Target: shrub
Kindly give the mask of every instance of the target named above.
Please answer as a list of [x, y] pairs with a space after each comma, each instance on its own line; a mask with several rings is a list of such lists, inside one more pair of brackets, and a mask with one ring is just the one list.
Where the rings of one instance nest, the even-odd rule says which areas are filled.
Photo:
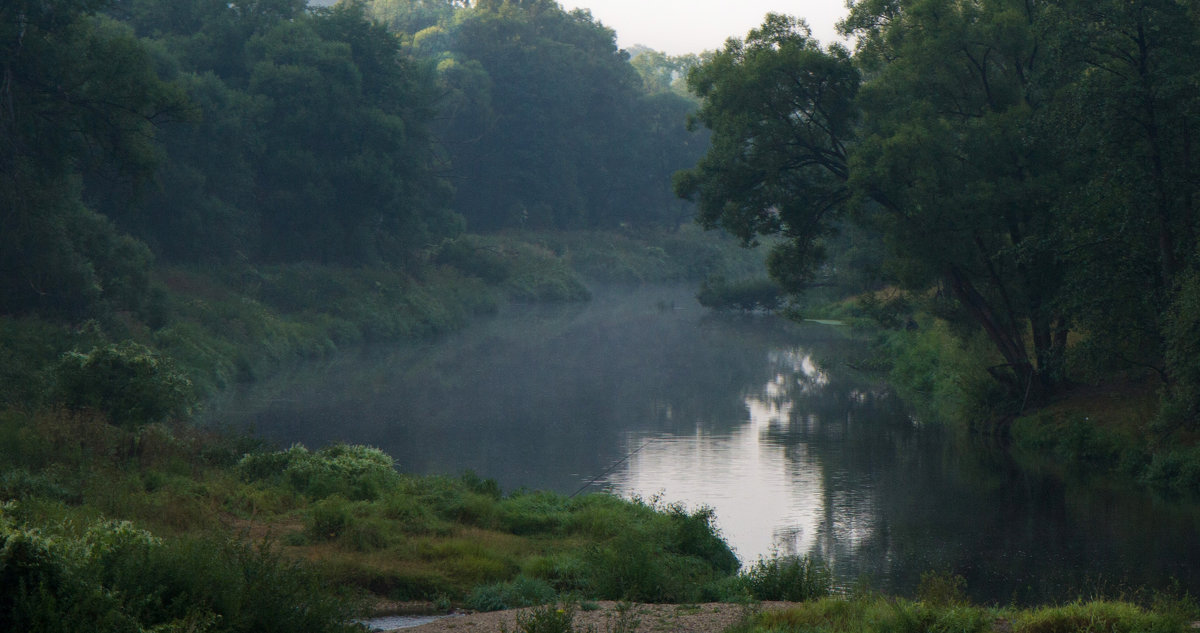
[[542, 580], [531, 578], [521, 575], [511, 581], [475, 587], [466, 600], [466, 607], [479, 611], [493, 611], [547, 604], [556, 599], [556, 593], [550, 585]]
[[727, 281], [721, 277], [705, 279], [696, 298], [702, 306], [718, 310], [740, 310], [744, 311], [765, 310], [775, 310], [783, 303], [784, 292], [777, 282], [767, 278], [759, 278], [735, 281]]
[[824, 563], [810, 557], [788, 556], [775, 556], [770, 558], [762, 558], [743, 575], [747, 589], [755, 599], [762, 600], [808, 601], [830, 595], [832, 588], [832, 572]]
[[574, 633], [574, 609], [569, 607], [556, 607], [552, 605], [546, 605], [524, 613], [518, 613], [516, 617], [517, 630], [521, 633]]
[[964, 577], [946, 572], [927, 571], [921, 575], [917, 591], [917, 596], [920, 601], [930, 606], [950, 606], [963, 605], [968, 603], [966, 595], [966, 581]]
[[1150, 463], [1141, 477], [1142, 481], [1158, 488], [1185, 494], [1200, 494], [1200, 446], [1166, 451], [1154, 455]]
[[338, 493], [351, 500], [374, 500], [400, 484], [400, 475], [395, 471], [392, 458], [376, 448], [360, 445], [335, 444], [313, 453], [299, 444], [283, 451], [251, 454], [242, 458], [238, 465], [239, 473], [245, 481], [270, 480], [286, 484], [297, 492], [318, 500]]
[[690, 514], [681, 507], [673, 507], [668, 511], [675, 525], [672, 549], [681, 554], [696, 557], [706, 562], [719, 572], [730, 574], [736, 572], [740, 565], [739, 560], [720, 535], [715, 523], [715, 512], [710, 507], [703, 507]]
[[13, 526], [0, 507], [0, 631], [93, 631], [99, 633], [151, 630], [267, 633], [275, 631], [348, 632], [356, 629], [348, 624], [350, 613], [346, 603], [332, 596], [314, 575], [294, 563], [283, 562], [265, 546], [256, 548], [229, 540], [189, 540], [165, 542], [125, 522], [101, 521], [79, 528], [66, 524], [39, 529]]
[[64, 355], [55, 370], [57, 398], [71, 408], [87, 408], [104, 413], [112, 423], [125, 426], [136, 426], [159, 421], [171, 415], [182, 417], [190, 413], [195, 401], [191, 382], [176, 370], [170, 360], [135, 342], [127, 341], [95, 348], [87, 354], [71, 352]]
[[309, 511], [306, 529], [308, 533], [313, 539], [329, 541], [337, 539], [353, 521], [349, 506], [345, 498], [338, 495], [333, 496], [323, 499], [312, 505]]

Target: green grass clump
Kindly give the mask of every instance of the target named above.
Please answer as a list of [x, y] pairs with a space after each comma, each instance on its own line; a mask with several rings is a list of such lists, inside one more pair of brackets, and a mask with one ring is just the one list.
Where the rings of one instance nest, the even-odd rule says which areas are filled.
[[67, 522], [37, 526], [19, 524], [9, 516], [16, 508], [10, 504], [0, 509], [0, 631], [93, 631], [99, 633], [137, 631], [203, 631], [218, 633], [286, 631], [349, 632], [350, 603], [338, 598], [309, 570], [279, 557], [273, 550], [225, 539], [162, 539], [122, 521]]
[[555, 600], [558, 594], [553, 587], [543, 580], [521, 576], [510, 581], [478, 586], [468, 596], [465, 603], [467, 608], [478, 611], [493, 611], [547, 604]]
[[813, 557], [787, 556], [778, 556], [769, 558], [763, 558], [742, 574], [742, 580], [749, 594], [757, 600], [788, 601], [807, 601], [829, 596], [832, 590], [832, 573], [828, 566]]
[[1187, 615], [1168, 611], [1152, 611], [1129, 603], [1098, 601], [1032, 609], [981, 607], [961, 603], [941, 604], [880, 597], [855, 598], [830, 597], [802, 604], [785, 610], [765, 612], [752, 617], [735, 629], [740, 633], [778, 633], [782, 632], [825, 633], [1090, 633], [1182, 633], [1192, 629]]
[[313, 452], [300, 445], [295, 445], [285, 451], [251, 454], [245, 456], [238, 464], [238, 472], [249, 482], [270, 480], [284, 485], [313, 499], [321, 499], [337, 494], [353, 500], [377, 500], [384, 492], [398, 485], [401, 476], [395, 471], [392, 458], [378, 449], [359, 445], [335, 444]]

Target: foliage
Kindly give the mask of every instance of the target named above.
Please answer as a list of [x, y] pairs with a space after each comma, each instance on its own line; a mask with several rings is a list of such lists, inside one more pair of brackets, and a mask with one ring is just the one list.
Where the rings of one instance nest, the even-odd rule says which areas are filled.
[[145, 247], [117, 231], [113, 224], [85, 204], [81, 183], [85, 172], [132, 180], [145, 179], [156, 158], [153, 143], [155, 123], [180, 112], [183, 100], [181, 93], [156, 75], [148, 50], [126, 27], [95, 15], [96, 2], [76, 0], [51, 4], [19, 0], [0, 7], [0, 42], [6, 79], [0, 92], [5, 106], [0, 113], [0, 204], [3, 209], [0, 242], [0, 303], [5, 314], [37, 313], [62, 319], [96, 316], [112, 309], [139, 310], [144, 302], [150, 255]]
[[282, 560], [265, 546], [257, 548], [227, 540], [162, 540], [123, 521], [98, 521], [79, 528], [69, 523], [38, 528], [18, 525], [0, 512], [0, 629], [35, 632], [81, 630], [107, 632], [148, 630], [230, 632], [307, 630], [312, 631], [349, 631], [346, 604], [333, 598], [308, 571]]
[[697, 160], [706, 140], [686, 133], [685, 118], [695, 105], [689, 98], [641, 80], [627, 52], [616, 49], [614, 32], [595, 21], [587, 10], [568, 11], [550, 0], [462, 3], [445, 0], [416, 3], [400, 0], [372, 0], [369, 10], [405, 42], [406, 50], [434, 65], [446, 97], [440, 105], [443, 116], [436, 126], [457, 185], [455, 205], [472, 230], [614, 228], [621, 225], [675, 227], [688, 218], [691, 209], [669, 193], [670, 173]]
[[335, 444], [312, 452], [300, 445], [295, 445], [284, 451], [246, 455], [238, 464], [238, 472], [248, 481], [271, 480], [286, 484], [290, 489], [314, 499], [321, 499], [335, 495], [342, 495], [348, 499], [365, 500], [376, 500], [399, 482], [399, 474], [395, 471], [392, 459], [376, 448], [358, 445]]
[[760, 310], [771, 311], [777, 309], [783, 301], [783, 290], [773, 279], [763, 278], [744, 280], [728, 281], [722, 278], [710, 278], [702, 283], [697, 299], [702, 306], [718, 310], [732, 310], [751, 311]]
[[751, 596], [756, 600], [790, 601], [800, 602], [819, 599], [830, 595], [832, 588], [832, 573], [829, 567], [817, 559], [805, 556], [774, 556], [770, 558], [762, 558], [742, 574], [742, 579]]
[[986, 366], [1000, 362], [990, 344], [978, 333], [964, 340], [943, 320], [920, 320], [915, 329], [904, 329], [883, 334], [876, 342], [881, 354], [889, 359], [888, 378], [907, 401], [913, 403], [922, 418], [941, 421], [955, 421], [966, 424], [983, 423], [1019, 413], [1022, 404], [1021, 395], [1010, 394], [986, 372]]
[[1168, 359], [1170, 345], [1186, 346], [1188, 274], [1196, 249], [1193, 219], [1197, 176], [1193, 145], [1196, 69], [1198, 17], [1175, 2], [1048, 3], [906, 0], [855, 3], [841, 28], [857, 39], [854, 55], [839, 46], [821, 47], [798, 20], [776, 14], [689, 72], [689, 85], [703, 101], [696, 119], [713, 132], [712, 148], [696, 167], [677, 175], [676, 191], [698, 202], [703, 225], [724, 228], [751, 245], [762, 236], [783, 236], [768, 264], [772, 276], [795, 292], [822, 275], [832, 235], [848, 225], [882, 239], [888, 258], [877, 268], [908, 289], [952, 298], [956, 308], [939, 313], [965, 341], [982, 333], [1000, 359], [984, 366], [1013, 402], [1041, 404], [1071, 384], [1067, 350], [1071, 334], [1082, 333], [1106, 370], [1140, 367], [1158, 371], [1177, 396], [1174, 425], [1188, 424], [1186, 351]]
[[1165, 341], [1165, 366], [1172, 380], [1166, 387], [1160, 421], [1166, 428], [1181, 428], [1192, 431], [1200, 430], [1200, 274], [1193, 272], [1186, 276], [1167, 316], [1164, 329]]
[[478, 611], [494, 611], [548, 604], [555, 600], [557, 595], [554, 589], [545, 581], [521, 576], [510, 581], [488, 585], [482, 585], [473, 589], [466, 599], [465, 604], [468, 608]]
[[939, 631], [949, 633], [982, 633], [990, 631], [1011, 631], [1025, 633], [1082, 633], [1096, 631], [1183, 632], [1189, 628], [1188, 615], [1170, 609], [1148, 610], [1125, 602], [1080, 602], [1059, 606], [1049, 606], [1036, 609], [988, 608], [957, 603], [941, 604], [875, 597], [851, 599], [830, 597], [778, 611], [768, 611], [754, 616], [738, 630], [753, 633], [772, 631], [805, 631], [815, 633], [867, 633]]
[[95, 348], [86, 354], [71, 352], [64, 355], [55, 370], [58, 399], [68, 407], [89, 409], [103, 413], [112, 423], [125, 426], [137, 426], [159, 421], [169, 416], [186, 417], [196, 401], [190, 381], [178, 371], [170, 360], [135, 342], [126, 341]]
[[516, 625], [518, 633], [574, 633], [574, 607], [556, 607], [552, 605], [546, 605], [523, 613], [518, 613], [516, 619]]
[[121, 3], [119, 12], [142, 36], [158, 45], [187, 89], [200, 122], [169, 126], [163, 139], [168, 162], [152, 189], [133, 205], [124, 205], [102, 187], [98, 193], [104, 213], [173, 261], [234, 260], [343, 263], [409, 263], [415, 251], [461, 230], [461, 220], [448, 210], [450, 187], [432, 171], [435, 155], [429, 130], [436, 96], [430, 69], [401, 55], [397, 40], [368, 19], [361, 1], [305, 11], [304, 3], [282, 2], [243, 12], [240, 7], [190, 0], [165, 8], [144, 0]]

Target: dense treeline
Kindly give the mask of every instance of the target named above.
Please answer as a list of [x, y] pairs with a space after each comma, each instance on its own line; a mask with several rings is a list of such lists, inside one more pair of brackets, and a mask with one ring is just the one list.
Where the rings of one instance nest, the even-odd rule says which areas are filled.
[[0, 52], [3, 66], [0, 173], [4, 208], [0, 247], [0, 313], [80, 318], [122, 310], [149, 317], [154, 299], [148, 278], [152, 263], [293, 263], [410, 267], [462, 232], [511, 228], [676, 227], [690, 212], [670, 191], [669, 175], [702, 155], [704, 139], [687, 133], [684, 120], [696, 104], [661, 78], [679, 79], [681, 61], [658, 55], [638, 68], [657, 81], [645, 81], [607, 29], [583, 12], [567, 12], [554, 2], [349, 2], [309, 7], [304, 0], [182, 1], [138, 0], [16, 1], [0, 7]]
[[614, 227], [619, 224], [673, 226], [690, 219], [690, 209], [673, 200], [669, 184], [672, 172], [694, 164], [704, 150], [705, 138], [688, 134], [684, 122], [695, 101], [670, 89], [693, 59], [677, 59], [646, 51], [634, 65], [628, 53], [615, 47], [615, 34], [581, 10], [566, 12], [553, 0], [482, 0], [472, 3], [454, 1], [372, 0], [371, 12], [401, 36], [412, 55], [434, 60], [441, 83], [448, 96], [434, 130], [448, 157], [448, 174], [457, 189], [456, 207], [473, 229]]
[[773, 14], [743, 41], [734, 41], [687, 77], [704, 104], [698, 118], [713, 132], [713, 147], [698, 166], [677, 178], [677, 192], [699, 202], [702, 223], [728, 228], [748, 242], [760, 235], [780, 235], [787, 239], [771, 256], [772, 273], [792, 289], [802, 288], [819, 272], [831, 237], [847, 223], [881, 236], [888, 247], [885, 270], [892, 281], [913, 291], [963, 339], [986, 339], [992, 351], [984, 361], [995, 380], [994, 405], [1007, 416], [1096, 374], [1149, 372], [1164, 384], [1164, 428], [1196, 428], [1200, 415], [1200, 326], [1196, 205], [1200, 194], [1200, 7], [1180, 1], [860, 0], [840, 26], [856, 40], [855, 50], [818, 44], [801, 21]]

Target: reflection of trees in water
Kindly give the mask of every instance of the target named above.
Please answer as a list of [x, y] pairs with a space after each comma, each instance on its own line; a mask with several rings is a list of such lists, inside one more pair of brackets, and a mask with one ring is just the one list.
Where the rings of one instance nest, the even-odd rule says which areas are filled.
[[1200, 573], [1190, 561], [1200, 560], [1200, 509], [1164, 508], [1137, 491], [1118, 492], [1084, 480], [1069, 486], [1054, 472], [1037, 472], [1017, 466], [1008, 450], [985, 438], [951, 435], [938, 429], [905, 424], [900, 404], [882, 392], [857, 392], [843, 387], [834, 373], [829, 388], [792, 400], [790, 423], [771, 426], [766, 432], [771, 442], [807, 447], [793, 462], [794, 469], [821, 468], [821, 518], [811, 551], [829, 562], [842, 583], [868, 577], [876, 588], [903, 593], [913, 593], [923, 571], [948, 571], [965, 576], [969, 592], [977, 601], [998, 603], [1068, 600], [1099, 591], [1113, 592], [1140, 586], [1163, 586], [1172, 576], [1195, 584]]

